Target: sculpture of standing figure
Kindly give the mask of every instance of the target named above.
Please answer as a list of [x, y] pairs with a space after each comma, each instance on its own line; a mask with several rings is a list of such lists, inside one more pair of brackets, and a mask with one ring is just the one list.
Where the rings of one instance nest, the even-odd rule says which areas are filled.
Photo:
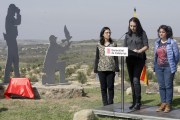
[[58, 58], [59, 54], [64, 52], [69, 49], [69, 48], [71, 44], [72, 43], [68, 41], [73, 37], [70, 36], [68, 31], [66, 27], [66, 25], [64, 29], [64, 30], [66, 38], [67, 39], [62, 40], [62, 42], [63, 42], [67, 41], [67, 45], [66, 45], [63, 47], [58, 45], [56, 41], [57, 39], [58, 38], [53, 35], [51, 35], [49, 39], [50, 41], [50, 45], [48, 49], [44, 63], [44, 68], [42, 68], [42, 71], [47, 74], [45, 75], [43, 75], [42, 78], [42, 84], [55, 84], [55, 71], [59, 70], [59, 83], [67, 83], [67, 81], [65, 79], [65, 73], [66, 63], [67, 62], [63, 61], [57, 63]]
[[[5, 81], [3, 82], [8, 83], [10, 82], [10, 76], [11, 66], [13, 62], [14, 68], [14, 73], [15, 77], [20, 77], [19, 68], [19, 61], [18, 48], [16, 39], [18, 35], [18, 33], [17, 26], [21, 24], [21, 20], [20, 9], [13, 4], [10, 4], [8, 10], [7, 17], [6, 15], [6, 20], [5, 24], [6, 34], [4, 33], [3, 32], [4, 38], [6, 41], [8, 48], [8, 52], [6, 64], [5, 71]], [[16, 14], [16, 19], [15, 17]]]

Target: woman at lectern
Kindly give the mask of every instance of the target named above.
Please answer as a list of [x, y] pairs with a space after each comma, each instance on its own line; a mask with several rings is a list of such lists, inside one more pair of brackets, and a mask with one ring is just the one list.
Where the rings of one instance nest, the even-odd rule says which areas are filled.
[[[117, 43], [116, 43], [112, 40], [110, 36], [111, 36], [111, 32], [110, 28], [106, 27], [103, 27], [100, 33], [100, 40], [96, 48], [96, 55], [95, 62], [94, 73], [95, 75], [99, 75], [99, 79], [101, 88], [102, 100], [104, 106], [111, 104], [113, 104], [114, 94], [114, 82], [115, 74], [118, 74], [119, 76], [119, 69], [118, 56], [105, 56], [105, 47], [117, 47]], [[107, 94], [107, 88], [108, 90], [108, 97]]]
[[154, 72], [156, 72], [157, 80], [158, 78], [159, 89], [161, 100], [161, 105], [157, 110], [156, 108], [157, 113], [159, 111], [169, 112], [170, 110], [170, 104], [172, 103], [173, 93], [173, 81], [174, 75], [177, 70], [177, 65], [179, 61], [179, 51], [178, 46], [175, 40], [171, 39], [173, 38], [172, 30], [170, 26], [162, 25], [161, 25], [158, 30], [157, 29], [159, 39], [155, 42], [154, 53]]
[[148, 48], [148, 39], [145, 31], [144, 31], [138, 18], [132, 17], [129, 21], [128, 33], [126, 34], [124, 42], [124, 47], [128, 47], [128, 57], [126, 57], [127, 68], [128, 70], [131, 86], [132, 92], [132, 96], [133, 102], [129, 109], [133, 109], [140, 110], [141, 102], [141, 93], [140, 76], [142, 71], [145, 64], [146, 56], [145, 52]]

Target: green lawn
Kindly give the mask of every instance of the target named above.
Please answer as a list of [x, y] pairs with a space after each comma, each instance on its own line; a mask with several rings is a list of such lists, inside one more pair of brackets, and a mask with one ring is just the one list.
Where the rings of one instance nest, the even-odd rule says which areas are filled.
[[[100, 89], [86, 89], [85, 87], [85, 90], [86, 96], [79, 98], [61, 99], [59, 100], [46, 98], [37, 100], [31, 99], [0, 99], [0, 120], [38, 120], [51, 120], [49, 119], [56, 120], [72, 120], [73, 118], [74, 113], [83, 109], [92, 109], [97, 108], [102, 106], [101, 96]], [[157, 94], [148, 95], [143, 93], [142, 98], [142, 104], [151, 105], [157, 106], [160, 102], [160, 96]], [[173, 102], [172, 107], [176, 108], [180, 108], [180, 103], [179, 105], [180, 97], [175, 96], [173, 100]], [[119, 91], [115, 91], [115, 97], [114, 101], [115, 103], [120, 102], [121, 98], [121, 94]], [[118, 118], [101, 117], [97, 117], [96, 120], [118, 120]], [[125, 95], [125, 102], [132, 102], [131, 97], [130, 95]]]

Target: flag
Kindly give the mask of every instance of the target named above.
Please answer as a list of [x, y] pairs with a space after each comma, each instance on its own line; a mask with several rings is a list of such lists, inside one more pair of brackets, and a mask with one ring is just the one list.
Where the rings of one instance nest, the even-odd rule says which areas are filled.
[[146, 83], [149, 88], [147, 73], [146, 68], [146, 65], [144, 65], [141, 75], [140, 80]]
[[[140, 80], [146, 83], [149, 88], [147, 73], [146, 68], [146, 65], [144, 65], [140, 78]], [[134, 15], [137, 19], [136, 12], [136, 8], [134, 8]]]

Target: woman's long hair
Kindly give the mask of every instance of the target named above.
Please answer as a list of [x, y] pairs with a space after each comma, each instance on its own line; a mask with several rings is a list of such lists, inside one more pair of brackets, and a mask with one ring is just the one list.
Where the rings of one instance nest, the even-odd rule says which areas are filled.
[[[110, 30], [111, 29], [107, 27], [103, 27], [100, 33], [100, 44], [103, 45], [104, 45], [105, 41], [104, 36], [103, 35], [106, 30]], [[110, 38], [109, 37], [109, 42], [112, 43], [112, 39]]]
[[173, 38], [173, 32], [171, 27], [169, 26], [167, 26], [169, 31], [170, 37], [172, 40]]
[[169, 26], [163, 25], [162, 25], [158, 28], [157, 33], [158, 31], [158, 36], [160, 39], [159, 33], [160, 29], [162, 29], [166, 31], [166, 39], [170, 38], [171, 37], [171, 33], [169, 28], [167, 27]]
[[128, 34], [130, 36], [132, 36], [132, 32], [133, 33], [131, 29], [130, 28], [130, 22], [132, 21], [136, 23], [136, 36], [140, 37], [141, 36], [142, 36], [143, 31], [144, 31], [138, 18], [134, 17], [132, 17], [129, 21]]

